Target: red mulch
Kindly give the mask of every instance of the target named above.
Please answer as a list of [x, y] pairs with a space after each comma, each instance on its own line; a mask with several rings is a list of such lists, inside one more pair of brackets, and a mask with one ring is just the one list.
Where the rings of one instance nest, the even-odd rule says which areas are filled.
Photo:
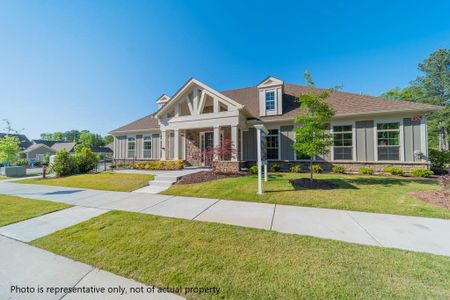
[[236, 173], [224, 173], [209, 171], [203, 171], [191, 174], [182, 177], [177, 183], [178, 184], [188, 184], [205, 182], [220, 179], [238, 177], [244, 176], [248, 175], [248, 174], [244, 172]]
[[409, 194], [421, 200], [437, 205], [450, 209], [450, 190], [439, 190], [435, 191], [424, 191], [410, 192]]
[[338, 186], [332, 182], [328, 180], [320, 179], [313, 179], [313, 181], [312, 181], [308, 178], [301, 178], [297, 179], [292, 179], [288, 181], [293, 185], [294, 189], [326, 189], [324, 190], [331, 189], [336, 189]]

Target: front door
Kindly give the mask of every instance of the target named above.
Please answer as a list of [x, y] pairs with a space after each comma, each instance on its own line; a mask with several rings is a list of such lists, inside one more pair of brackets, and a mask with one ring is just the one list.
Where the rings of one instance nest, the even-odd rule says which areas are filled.
[[209, 132], [202, 132], [200, 133], [201, 153], [201, 162], [202, 166], [210, 166], [213, 158], [213, 147], [214, 143], [213, 138], [213, 132], [207, 131]]

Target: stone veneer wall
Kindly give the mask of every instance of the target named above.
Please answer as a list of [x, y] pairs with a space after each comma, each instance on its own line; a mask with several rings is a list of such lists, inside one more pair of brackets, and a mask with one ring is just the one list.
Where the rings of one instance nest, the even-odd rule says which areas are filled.
[[189, 165], [198, 165], [201, 163], [200, 158], [198, 154], [200, 151], [200, 132], [205, 130], [204, 129], [200, 130], [196, 130], [192, 129], [194, 130], [186, 130], [185, 134], [186, 142], [186, 164]]
[[212, 167], [214, 172], [227, 173], [236, 173], [240, 172], [243, 162], [237, 161], [213, 161], [212, 163]]
[[[428, 168], [428, 164], [423, 162], [416, 162], [412, 163], [406, 162], [391, 163], [381, 162], [332, 162], [316, 161], [313, 163], [321, 165], [324, 171], [331, 171], [333, 166], [343, 166], [350, 172], [358, 172], [359, 168], [364, 167], [368, 167], [372, 168], [376, 172], [381, 172], [383, 168], [389, 166], [393, 166], [402, 168], [405, 172], [409, 172], [413, 168]], [[309, 161], [270, 161], [269, 166], [274, 163], [280, 164], [282, 170], [287, 171], [293, 165], [301, 165], [302, 171], [309, 171]], [[253, 165], [257, 165], [255, 161], [245, 161], [245, 167], [249, 167]]]

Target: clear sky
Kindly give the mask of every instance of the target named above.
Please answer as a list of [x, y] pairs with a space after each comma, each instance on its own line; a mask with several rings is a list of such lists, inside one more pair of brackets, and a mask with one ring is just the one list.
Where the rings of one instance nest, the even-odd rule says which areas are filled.
[[41, 132], [65, 131], [72, 129], [84, 129], [103, 134], [156, 110], [155, 99], [163, 93], [171, 95], [190, 77], [195, 77], [218, 91], [255, 85], [266, 76], [272, 75], [287, 82], [304, 84], [303, 71], [309, 69], [319, 87], [342, 85], [345, 91], [378, 95], [389, 88], [405, 86], [418, 75], [417, 64], [436, 49], [450, 46], [450, 1], [257, 1], [115, 1], [109, 0], [78, 1], [0, 1], [0, 119], [8, 118], [15, 129], [26, 128], [23, 132], [31, 138], [37, 138]]

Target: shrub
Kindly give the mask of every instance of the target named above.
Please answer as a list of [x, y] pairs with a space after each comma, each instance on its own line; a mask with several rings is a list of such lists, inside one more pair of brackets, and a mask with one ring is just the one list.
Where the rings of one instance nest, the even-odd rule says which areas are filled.
[[429, 160], [431, 164], [431, 168], [444, 169], [449, 163], [450, 165], [450, 151], [441, 151], [434, 149], [429, 149]]
[[428, 177], [434, 174], [433, 171], [428, 170], [425, 168], [412, 168], [410, 171], [410, 172], [413, 176], [420, 177]]
[[301, 171], [301, 165], [292, 165], [290, 168], [290, 172], [296, 173], [300, 173]]
[[368, 167], [362, 167], [359, 169], [359, 173], [366, 175], [372, 175], [374, 174], [374, 170], [372, 168]]
[[81, 147], [83, 148], [78, 148], [76, 151], [75, 157], [75, 161], [77, 165], [78, 172], [81, 173], [87, 173], [91, 171], [96, 168], [99, 162], [99, 160], [98, 156], [94, 153], [92, 151], [89, 147]]
[[249, 170], [251, 174], [256, 174], [258, 173], [258, 169], [257, 165], [254, 165], [250, 167]]
[[50, 161], [50, 155], [51, 157], [50, 153], [46, 153], [43, 157], [42, 161], [41, 162], [42, 165], [49, 165]]
[[332, 168], [332, 172], [338, 174], [342, 174], [346, 172], [346, 168], [345, 166], [341, 166], [337, 165], [338, 166], [333, 166]]
[[50, 172], [54, 172], [57, 176], [67, 176], [78, 173], [77, 172], [77, 165], [75, 160], [73, 156], [71, 156], [69, 152], [67, 150], [63, 149], [57, 153], [51, 166], [50, 167]]
[[277, 163], [272, 163], [270, 167], [270, 171], [273, 172], [279, 172], [281, 168], [279, 164]]
[[21, 158], [17, 159], [16, 164], [16, 165], [21, 166], [26, 166], [28, 165], [28, 161], [26, 159]]
[[308, 168], [310, 169], [308, 170], [312, 171], [312, 172], [317, 174], [318, 173], [322, 173], [323, 169], [319, 164], [314, 164]]
[[118, 167], [116, 166], [118, 165], [112, 164], [110, 165], [110, 169], [114, 169]]
[[404, 170], [401, 168], [399, 167], [389, 166], [382, 169], [383, 172], [389, 173], [393, 175], [402, 175], [404, 174]]

